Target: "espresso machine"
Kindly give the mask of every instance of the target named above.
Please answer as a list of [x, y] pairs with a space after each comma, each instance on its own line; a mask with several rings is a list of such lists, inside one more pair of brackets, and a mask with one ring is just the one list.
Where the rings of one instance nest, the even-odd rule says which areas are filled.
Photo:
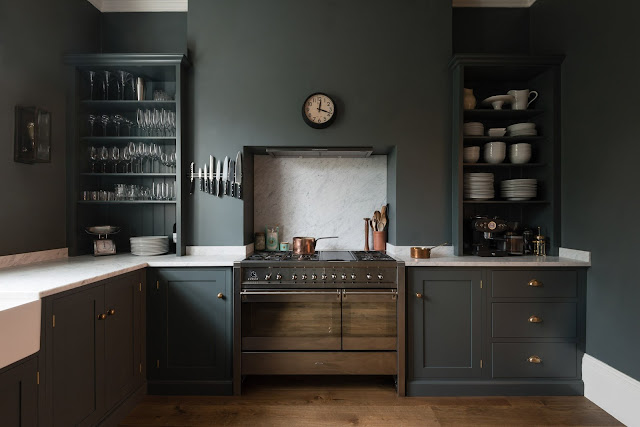
[[476, 216], [470, 220], [470, 233], [472, 237], [471, 248], [471, 254], [483, 257], [498, 257], [507, 256], [508, 252], [505, 249], [504, 240], [504, 233], [509, 230], [509, 226], [506, 220], [496, 217], [490, 218], [486, 216]]

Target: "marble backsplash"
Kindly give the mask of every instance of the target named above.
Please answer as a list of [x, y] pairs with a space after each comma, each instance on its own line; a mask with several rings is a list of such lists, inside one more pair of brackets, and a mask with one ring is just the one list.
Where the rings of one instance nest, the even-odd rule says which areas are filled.
[[[327, 236], [339, 236], [338, 239], [319, 240], [316, 250], [333, 250], [337, 249], [360, 250], [364, 249], [364, 217], [370, 217], [387, 202], [387, 156], [382, 155], [365, 158], [333, 158], [323, 159], [301, 158], [277, 158], [259, 155], [254, 157], [254, 231], [264, 231], [265, 225], [280, 225], [280, 241], [292, 242], [294, 236], [322, 237]], [[370, 245], [372, 249], [373, 241], [370, 235]]]

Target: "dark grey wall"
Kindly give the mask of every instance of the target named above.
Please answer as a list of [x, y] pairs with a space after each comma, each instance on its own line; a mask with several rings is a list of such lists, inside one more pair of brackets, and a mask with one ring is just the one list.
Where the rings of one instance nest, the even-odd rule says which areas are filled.
[[[447, 64], [451, 56], [451, 2], [444, 0], [390, 2], [379, 0], [328, 1], [282, 0], [259, 2], [247, 0], [190, 0], [188, 15], [188, 46], [193, 64], [187, 93], [190, 106], [188, 128], [191, 132], [188, 159], [204, 164], [210, 153], [217, 157], [232, 156], [244, 146], [342, 146], [365, 145], [387, 153], [396, 147], [390, 172], [395, 170], [396, 180], [390, 180], [391, 219], [390, 242], [402, 245], [446, 242], [450, 235], [450, 79]], [[252, 241], [252, 218], [244, 213], [243, 201], [194, 194], [186, 221], [193, 226], [186, 243], [194, 245], [237, 245]], [[304, 98], [315, 91], [325, 91], [337, 99], [340, 116], [329, 129], [315, 131], [302, 122], [301, 109]], [[372, 214], [364, 211], [360, 217]]]
[[587, 353], [640, 381], [640, 365], [636, 362], [640, 350], [638, 304], [640, 297], [637, 260], [638, 230], [635, 224], [640, 207], [636, 186], [640, 181], [638, 130], [638, 96], [637, 79], [640, 74], [640, 61], [637, 55], [640, 37], [640, 28], [636, 22], [640, 12], [640, 3], [631, 1], [603, 3], [595, 0], [582, 0], [578, 8], [572, 0], [538, 0], [532, 8], [532, 41], [537, 53], [567, 53], [563, 68], [562, 114], [563, 118], [562, 181], [562, 246], [592, 251], [593, 262], [588, 274], [587, 314]]
[[530, 47], [530, 8], [453, 8], [453, 23], [452, 40], [454, 53], [479, 53], [528, 54]]
[[[0, 148], [0, 222], [3, 226], [0, 241], [0, 255], [10, 254], [66, 247], [65, 221], [66, 207], [65, 193], [66, 87], [69, 70], [62, 63], [62, 53], [79, 52], [96, 52], [99, 46], [99, 12], [85, 0], [23, 0], [16, 2], [1, 1], [0, 8], [0, 77], [2, 92], [0, 99], [0, 128], [2, 142]], [[14, 105], [35, 105], [50, 111], [52, 119], [52, 132], [51, 163], [30, 165], [13, 162], [14, 128]]]
[[170, 13], [152, 12], [138, 13], [103, 13], [100, 18], [101, 38], [101, 49], [103, 53], [186, 53], [187, 43], [187, 13], [172, 12]]

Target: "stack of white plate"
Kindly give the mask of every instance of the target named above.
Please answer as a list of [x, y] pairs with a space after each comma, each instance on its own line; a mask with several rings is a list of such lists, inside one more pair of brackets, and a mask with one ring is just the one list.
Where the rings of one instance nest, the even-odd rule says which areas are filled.
[[148, 256], [155, 255], [159, 255], [167, 253], [169, 249], [169, 242], [167, 236], [143, 236], [139, 237], [130, 237], [131, 253], [134, 255]]
[[482, 123], [478, 122], [467, 122], [469, 123], [464, 123], [463, 127], [464, 135], [471, 136], [483, 136], [484, 134], [484, 126]]
[[507, 131], [510, 136], [536, 136], [537, 132], [535, 123], [517, 123], [507, 127]]
[[537, 179], [512, 179], [510, 180], [505, 180], [501, 182], [501, 194], [503, 198], [513, 201], [524, 201], [536, 197], [537, 191]]
[[464, 173], [464, 199], [486, 200], [493, 199], [495, 195], [494, 192], [494, 173]]

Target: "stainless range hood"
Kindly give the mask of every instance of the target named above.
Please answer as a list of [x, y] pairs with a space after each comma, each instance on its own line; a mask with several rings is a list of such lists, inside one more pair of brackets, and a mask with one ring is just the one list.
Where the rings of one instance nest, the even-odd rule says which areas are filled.
[[274, 157], [287, 158], [365, 158], [371, 156], [374, 147], [283, 147], [281, 148], [266, 148], [266, 153]]

